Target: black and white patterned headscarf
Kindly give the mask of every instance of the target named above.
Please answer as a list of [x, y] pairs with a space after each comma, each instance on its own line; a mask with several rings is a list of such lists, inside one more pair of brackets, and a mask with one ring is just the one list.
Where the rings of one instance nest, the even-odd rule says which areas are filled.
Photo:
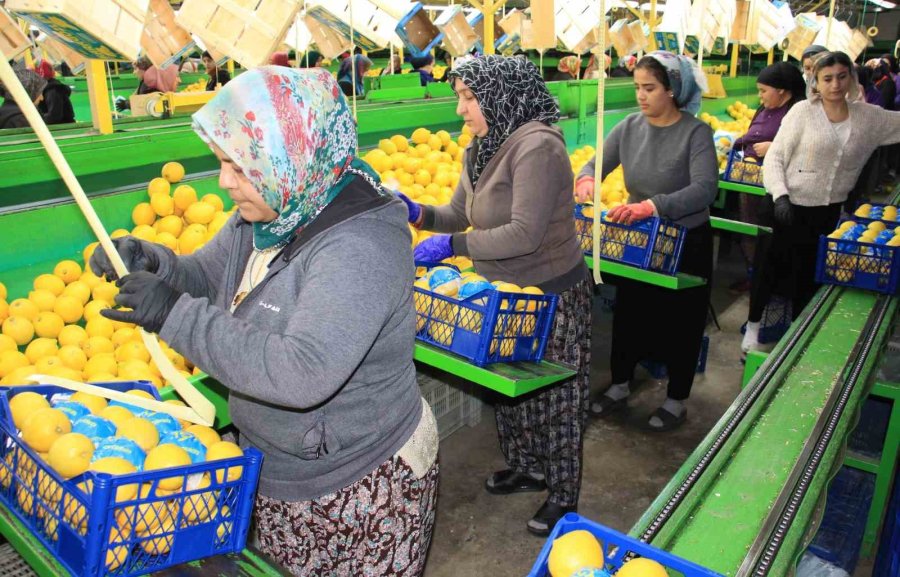
[[455, 81], [458, 77], [474, 94], [488, 126], [488, 134], [477, 142], [477, 150], [470, 176], [474, 186], [483, 169], [511, 134], [528, 122], [539, 121], [549, 125], [559, 120], [559, 107], [549, 92], [535, 65], [524, 58], [489, 55], [471, 60], [451, 71], [448, 76], [451, 84], [455, 89]]

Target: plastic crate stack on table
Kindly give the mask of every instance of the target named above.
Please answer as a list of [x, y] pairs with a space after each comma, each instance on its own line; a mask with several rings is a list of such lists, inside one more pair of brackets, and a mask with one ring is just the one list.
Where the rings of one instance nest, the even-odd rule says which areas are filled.
[[136, 405], [106, 399], [49, 385], [25, 386], [0, 389], [0, 501], [73, 576], [136, 576], [210, 556], [242, 551], [245, 546], [262, 457], [254, 448], [243, 451], [234, 444], [221, 441], [212, 429], [198, 430], [163, 413], [140, 408], [159, 397], [155, 386], [146, 382], [114, 382], [98, 386], [133, 395]]

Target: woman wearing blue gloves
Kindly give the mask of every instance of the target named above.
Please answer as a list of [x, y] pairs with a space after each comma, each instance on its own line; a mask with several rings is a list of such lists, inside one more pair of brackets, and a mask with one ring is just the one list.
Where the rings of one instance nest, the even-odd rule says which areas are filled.
[[496, 414], [500, 444], [508, 469], [494, 473], [486, 482], [486, 489], [493, 494], [549, 490], [549, 497], [526, 526], [534, 534], [546, 535], [562, 515], [577, 508], [581, 479], [583, 437], [588, 406], [591, 322], [593, 287], [575, 233], [572, 170], [561, 131], [551, 125], [559, 119], [559, 110], [534, 65], [524, 59], [491, 56], [475, 59], [450, 72], [449, 79], [459, 99], [457, 111], [475, 137], [465, 154], [461, 179], [449, 206], [421, 206], [406, 198], [410, 222], [418, 228], [442, 233], [424, 240], [415, 250], [416, 260], [436, 262], [457, 254], [471, 258], [478, 273], [491, 281], [500, 280], [560, 294], [554, 329], [546, 350], [547, 358], [576, 365], [578, 372], [574, 378], [519, 399], [497, 399]]

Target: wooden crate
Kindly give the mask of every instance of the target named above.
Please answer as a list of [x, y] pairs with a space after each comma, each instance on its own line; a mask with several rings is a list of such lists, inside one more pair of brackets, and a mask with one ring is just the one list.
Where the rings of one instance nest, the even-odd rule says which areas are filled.
[[[584, 54], [590, 52], [595, 53], [600, 39], [600, 29], [599, 27], [590, 29], [580, 43], [571, 50], [577, 54]], [[608, 40], [610, 32], [608, 23], [604, 23], [606, 26], [606, 37]]]
[[186, 0], [176, 15], [176, 22], [190, 32], [202, 38], [208, 49], [212, 48], [231, 57], [245, 67], [250, 68], [267, 64], [272, 53], [276, 50], [300, 9], [298, 0]]
[[847, 54], [850, 56], [851, 60], [856, 60], [865, 49], [873, 44], [865, 29], [854, 28], [852, 31]]
[[399, 20], [396, 29], [396, 33], [404, 45], [409, 54], [414, 57], [420, 57], [429, 54], [443, 39], [441, 32], [428, 17], [421, 3], [414, 2], [410, 11]]
[[555, 9], [553, 0], [531, 0], [530, 6], [531, 18], [522, 22], [522, 47], [526, 49], [543, 50], [554, 48], [557, 43], [555, 31]]
[[313, 16], [305, 12], [302, 16], [302, 20], [309, 31], [313, 41], [317, 47], [319, 52], [327, 59], [333, 59], [345, 52], [349, 52], [352, 48], [349, 37], [343, 36], [334, 30], [324, 26]]
[[[473, 28], [478, 36], [480, 45], [484, 47], [484, 20], [479, 13], [473, 20]], [[494, 43], [504, 35], [503, 31], [499, 26], [495, 19], [494, 24]]]
[[478, 36], [473, 28], [469, 23], [460, 5], [456, 5], [446, 9], [435, 22], [435, 26], [443, 33], [444, 48], [455, 58], [469, 53], [478, 41]]
[[736, 7], [735, 17], [732, 24], [729, 40], [740, 42], [745, 40], [747, 36], [747, 30], [750, 12], [750, 0], [737, 0]]
[[6, 9], [34, 25], [49, 35], [55, 37], [77, 52], [88, 58], [112, 61], [132, 61], [137, 58], [141, 48], [141, 37], [148, 15], [150, 0], [6, 0]]
[[193, 39], [189, 33], [178, 25], [175, 20], [175, 13], [168, 0], [151, 0], [149, 16], [141, 40], [141, 45], [144, 53], [156, 66], [163, 68], [175, 62], [196, 47]]
[[349, 38], [352, 28], [355, 38], [355, 45], [366, 51], [372, 51], [387, 47], [395, 38], [395, 29], [399, 21], [367, 0], [327, 0], [323, 2], [307, 3], [306, 11], [318, 21], [323, 26], [331, 29], [339, 35]]
[[637, 42], [633, 37], [631, 28], [628, 26], [629, 21], [623, 18], [615, 22], [609, 29], [609, 42], [615, 50], [616, 54], [621, 57], [627, 55], [637, 52], [639, 49]]
[[47, 53], [52, 61], [57, 64], [63, 62], [67, 64], [75, 75], [79, 73], [85, 68], [87, 60], [84, 56], [74, 51], [67, 45], [49, 36], [39, 43], [41, 47]]
[[847, 23], [836, 19], [832, 19], [830, 38], [826, 41], [828, 33], [827, 17], [822, 17], [821, 21], [822, 26], [818, 33], [814, 43], [825, 47], [830, 51], [841, 51], [849, 54], [852, 37], [852, 32]]
[[788, 55], [798, 60], [802, 60], [802, 54], [805, 49], [813, 43], [821, 27], [814, 13], [800, 14], [795, 16], [796, 27], [788, 34], [787, 38], [788, 44], [786, 50]]
[[599, 34], [600, 19], [599, 10], [599, 4], [593, 0], [572, 0], [570, 1], [560, 1], [555, 3], [555, 33], [561, 45], [568, 51], [577, 52], [576, 48], [580, 49], [592, 41], [587, 37], [595, 30]]
[[313, 42], [313, 37], [301, 14], [296, 19], [283, 40], [284, 44], [300, 53], [306, 53]]
[[628, 28], [630, 29], [632, 37], [636, 43], [639, 51], [646, 51], [650, 48], [649, 27], [643, 24], [639, 21], [635, 20], [628, 23]]
[[32, 46], [31, 40], [21, 29], [16, 21], [0, 6], [0, 49], [7, 60], [11, 60], [17, 57]]

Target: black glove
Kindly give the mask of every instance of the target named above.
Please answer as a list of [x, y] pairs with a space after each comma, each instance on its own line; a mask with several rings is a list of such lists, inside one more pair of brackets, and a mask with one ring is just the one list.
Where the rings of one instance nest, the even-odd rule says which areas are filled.
[[793, 208], [787, 195], [777, 198], [774, 204], [774, 216], [776, 223], [782, 226], [790, 226], [793, 222]]
[[[129, 272], [147, 271], [153, 273], [157, 272], [159, 265], [159, 258], [153, 250], [143, 246], [143, 241], [130, 236], [117, 238], [112, 241]], [[93, 252], [89, 262], [92, 271], [98, 276], [106, 275], [107, 280], [114, 280], [118, 278], [108, 256], [101, 246], [97, 246]]]
[[133, 309], [129, 311], [110, 309], [102, 309], [101, 314], [109, 319], [138, 325], [150, 332], [157, 333], [161, 330], [170, 312], [183, 293], [175, 289], [155, 274], [145, 271], [140, 271], [126, 275], [116, 283], [120, 290], [115, 299], [116, 305]]
[[117, 97], [114, 102], [115, 102], [115, 107], [118, 112], [122, 112], [122, 111], [130, 109], [130, 101], [122, 97]]

